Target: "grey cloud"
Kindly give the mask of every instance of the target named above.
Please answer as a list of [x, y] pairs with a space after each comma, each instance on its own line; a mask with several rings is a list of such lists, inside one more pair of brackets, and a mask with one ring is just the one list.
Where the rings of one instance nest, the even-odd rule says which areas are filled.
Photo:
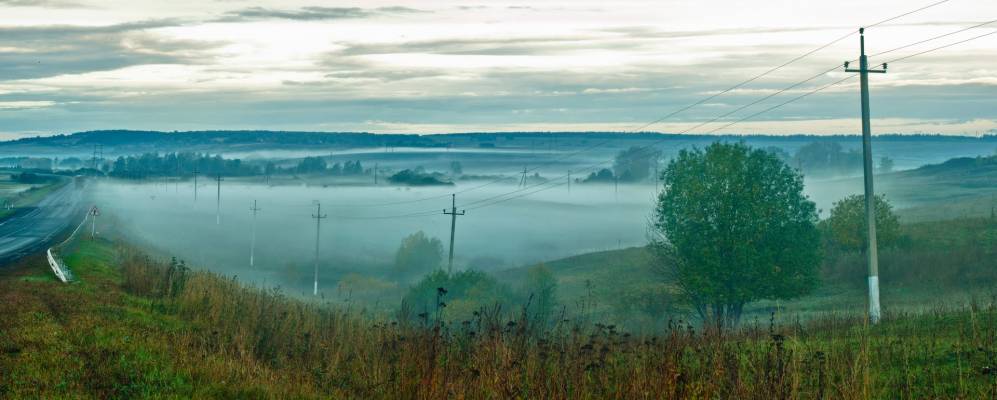
[[184, 64], [207, 60], [204, 51], [221, 45], [220, 43], [166, 39], [144, 31], [150, 29], [177, 26], [183, 22], [173, 20], [155, 20], [96, 27], [72, 26], [0, 27], [0, 46], [16, 49], [15, 51], [0, 52], [0, 75], [6, 79], [29, 79], [116, 69], [130, 66], [148, 64]]
[[374, 8], [344, 7], [326, 7], [312, 6], [291, 10], [276, 9], [261, 7], [251, 7], [233, 11], [227, 13], [217, 20], [217, 22], [237, 22], [272, 19], [281, 19], [303, 21], [313, 21], [368, 18], [377, 16], [388, 15], [422, 13], [426, 11], [405, 7], [397, 6]]
[[457, 39], [448, 39], [406, 42], [402, 43], [378, 44], [355, 43], [345, 44], [345, 48], [337, 53], [347, 56], [364, 55], [413, 53], [425, 53], [451, 55], [541, 55], [561, 54], [583, 49], [602, 48], [608, 48], [612, 45], [597, 37], [591, 36], [575, 36], [573, 37], [539, 37], [505, 38]]
[[80, 2], [59, 0], [0, 0], [0, 5], [3, 5], [15, 7], [35, 7], [58, 8], [91, 8], [91, 7]]

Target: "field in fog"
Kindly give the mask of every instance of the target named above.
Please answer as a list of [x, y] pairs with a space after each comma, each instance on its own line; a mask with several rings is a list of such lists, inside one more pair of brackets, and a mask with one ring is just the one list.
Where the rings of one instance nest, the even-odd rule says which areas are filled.
[[[342, 186], [267, 186], [262, 184], [222, 181], [220, 224], [216, 224], [216, 184], [199, 182], [199, 200], [194, 203], [192, 182], [180, 183], [179, 190], [173, 185], [103, 181], [94, 188], [94, 201], [130, 238], [192, 263], [259, 282], [277, 283], [298, 277], [291, 267], [300, 267], [303, 276], [309, 276], [314, 256], [315, 224], [315, 200], [322, 201], [322, 212], [329, 217], [322, 221], [321, 248], [322, 269], [326, 279], [348, 271], [379, 275], [391, 263], [402, 238], [420, 230], [445, 242], [449, 241], [450, 218], [441, 212], [450, 205], [449, 193], [481, 182], [466, 183], [456, 187], [421, 188]], [[491, 269], [516, 266], [580, 253], [645, 244], [646, 223], [651, 207], [654, 185], [621, 185], [617, 197], [611, 185], [573, 185], [569, 192], [566, 185], [529, 196], [478, 209], [471, 209], [457, 220], [456, 266]], [[491, 197], [517, 188], [496, 183], [459, 197], [459, 204]], [[254, 200], [258, 203], [256, 269], [249, 269], [252, 216], [250, 208]], [[432, 200], [385, 207], [363, 207], [367, 205], [441, 196]], [[382, 218], [424, 211], [436, 214], [416, 217]]]
[[[103, 179], [90, 189], [94, 202], [118, 231], [131, 240], [165, 255], [258, 284], [288, 288], [294, 293], [310, 287], [314, 253], [316, 200], [322, 203], [323, 220], [320, 244], [320, 286], [328, 295], [345, 275], [355, 273], [381, 280], [374, 284], [389, 292], [408, 283], [393, 274], [394, 255], [403, 237], [421, 231], [442, 241], [446, 255], [451, 218], [441, 212], [450, 206], [449, 193], [458, 193], [457, 207], [468, 211], [457, 219], [455, 268], [495, 271], [597, 251], [645, 245], [656, 185], [652, 182], [614, 185], [572, 182], [569, 188], [563, 172], [574, 169], [573, 179], [581, 178], [603, 159], [593, 155], [566, 160], [559, 154], [539, 149], [490, 151], [434, 149], [379, 150], [325, 152], [331, 163], [355, 160], [395, 171], [422, 166], [429, 171], [445, 171], [453, 160], [463, 164], [465, 174], [487, 176], [479, 180], [458, 180], [456, 186], [407, 187], [384, 184], [372, 185], [372, 176], [342, 177], [275, 177], [269, 186], [263, 178], [228, 178], [221, 184], [220, 223], [216, 223], [216, 182], [202, 175], [195, 203], [192, 179], [177, 182]], [[876, 187], [900, 209], [929, 205], [953, 198], [979, 191], [943, 187], [942, 182], [901, 172], [881, 176]], [[859, 176], [806, 178], [806, 192], [825, 216], [834, 202], [863, 189]], [[510, 174], [522, 165], [533, 165], [542, 178], [555, 180], [548, 185], [517, 192], [519, 176]], [[961, 144], [930, 151], [920, 147], [918, 160], [897, 158], [908, 169], [966, 149]], [[257, 216], [256, 267], [249, 266], [252, 219], [250, 207], [255, 200], [261, 210]], [[301, 156], [277, 152], [255, 155], [261, 157]], [[884, 142], [883, 148], [910, 147], [903, 143]], [[982, 213], [989, 205], [984, 202], [973, 212]], [[500, 174], [508, 179], [495, 183], [495, 174]], [[930, 185], [934, 188], [930, 193], [921, 189]]]

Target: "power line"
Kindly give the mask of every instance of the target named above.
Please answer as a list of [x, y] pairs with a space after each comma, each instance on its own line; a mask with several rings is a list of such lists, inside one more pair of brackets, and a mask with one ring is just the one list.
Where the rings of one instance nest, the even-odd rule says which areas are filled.
[[982, 27], [997, 22], [997, 20], [990, 20], [982, 23], [964, 28], [951, 32], [933, 37], [885, 51], [869, 55], [869, 57], [876, 57], [925, 43], [960, 33], [976, 28]]
[[[734, 90], [772, 73], [854, 35], [857, 32], [853, 31], [786, 62], [724, 90], [670, 113], [663, 117], [642, 126], [638, 131]], [[540, 184], [528, 185], [522, 182], [519, 189], [470, 202], [466, 205], [474, 205], [470, 209], [482, 208], [542, 191], [547, 189], [533, 191], [518, 195], [515, 194], [565, 178], [570, 179], [570, 173]], [[821, 72], [724, 114], [681, 131], [679, 134], [686, 133], [734, 114], [827, 74], [839, 67], [835, 67]], [[787, 101], [752, 114], [707, 132], [713, 133], [802, 99], [842, 83], [854, 76], [849, 76], [835, 82], [817, 88]], [[942, 0], [919, 8], [872, 24], [867, 27], [874, 27], [950, 1]], [[889, 61], [896, 62], [997, 33], [996, 31]], [[343, 216], [344, 219], [387, 219], [428, 216], [432, 214], [428, 211], [390, 216], [355, 217]], [[995, 20], [893, 49], [879, 54], [884, 54], [951, 35], [977, 27], [988, 25]], [[358, 205], [363, 207], [408, 204], [443, 198], [447, 195], [441, 195], [418, 199], [385, 203]], [[544, 165], [600, 147], [613, 141], [607, 140], [581, 150], [572, 152], [543, 164]], [[468, 192], [508, 179], [503, 177], [492, 181], [455, 192], [455, 194]], [[660, 139], [651, 144], [643, 146], [642, 152], [665, 140]], [[609, 162], [604, 160], [589, 167], [596, 168]], [[534, 171], [540, 167], [525, 168], [523, 173]], [[557, 187], [571, 182], [564, 182], [552, 187]]]
[[988, 33], [951, 43], [909, 55], [891, 60], [881, 64], [880, 65], [891, 63], [894, 63], [936, 51], [981, 38], [992, 35], [997, 34], [997, 29]]
[[866, 28], [870, 28], [878, 26], [892, 21], [927, 9], [928, 9], [948, 2], [952, 0], [941, 0], [911, 11], [892, 17], [866, 26]]
[[[773, 73], [810, 56], [854, 35], [856, 31], [852, 30], [846, 34], [819, 46], [799, 56], [793, 58], [779, 65], [718, 92], [669, 113], [651, 122], [643, 124], [638, 128], [629, 130], [629, 132], [639, 132], [651, 126], [737, 89]], [[409, 204], [445, 198], [446, 194], [432, 197], [392, 202], [368, 204], [351, 204], [329, 205], [338, 208], [366, 208]], [[613, 139], [600, 142], [577, 151], [566, 153], [561, 156], [538, 165], [532, 168], [527, 168], [524, 172], [534, 172], [542, 166], [551, 164], [600, 147], [612, 143]], [[946, 3], [952, 0], [941, 0], [901, 14], [880, 21], [866, 26], [875, 27], [918, 12]], [[501, 177], [482, 184], [456, 191], [455, 194], [461, 194], [480, 189], [502, 181], [509, 180], [505, 177]], [[722, 117], [709, 121], [714, 122]], [[790, 90], [790, 87], [782, 91]]]

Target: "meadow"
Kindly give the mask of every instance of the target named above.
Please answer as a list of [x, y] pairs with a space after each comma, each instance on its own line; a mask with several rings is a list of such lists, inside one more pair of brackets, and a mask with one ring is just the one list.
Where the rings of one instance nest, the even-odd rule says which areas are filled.
[[0, 397], [9, 398], [623, 398], [835, 398], [991, 398], [997, 395], [997, 312], [993, 298], [978, 298], [961, 307], [937, 308], [912, 313], [888, 312], [880, 326], [866, 326], [862, 317], [828, 313], [790, 324], [754, 319], [732, 332], [703, 331], [696, 323], [674, 319], [655, 332], [636, 334], [610, 323], [561, 316], [550, 326], [529, 319], [528, 304], [483, 307], [469, 320], [447, 321], [445, 307], [415, 317], [375, 315], [333, 304], [297, 300], [277, 290], [248, 287], [231, 277], [189, 269], [179, 261], [153, 258], [128, 245], [99, 239], [78, 241], [66, 257], [81, 281], [66, 286], [53, 281], [42, 259], [27, 259], [0, 277]]

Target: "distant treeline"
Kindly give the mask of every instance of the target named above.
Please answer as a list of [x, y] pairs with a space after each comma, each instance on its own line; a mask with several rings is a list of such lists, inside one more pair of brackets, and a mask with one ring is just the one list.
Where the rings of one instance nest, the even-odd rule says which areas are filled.
[[196, 153], [167, 153], [162, 155], [155, 153], [147, 153], [137, 156], [118, 157], [110, 166], [110, 171], [107, 171], [108, 175], [121, 178], [139, 179], [150, 177], [192, 175], [195, 171], [201, 174], [212, 175], [238, 176], [259, 175], [262, 171], [261, 167], [244, 163], [239, 159], [225, 159], [218, 155], [211, 155]]
[[[22, 154], [44, 148], [52, 152], [71, 151], [77, 154], [89, 151], [95, 144], [119, 154], [152, 147], [164, 151], [210, 151], [237, 146], [246, 149], [299, 148], [316, 146], [345, 148], [368, 147], [446, 147], [455, 146], [487, 148], [508, 147], [549, 147], [585, 145], [594, 140], [672, 141], [707, 144], [717, 141], [731, 142], [748, 141], [762, 147], [768, 142], [832, 142], [855, 139], [853, 135], [695, 135], [648, 132], [637, 133], [601, 132], [496, 132], [416, 135], [412, 134], [376, 134], [361, 132], [296, 132], [274, 131], [195, 131], [177, 132], [114, 130], [104, 130], [36, 137], [0, 142], [0, 148], [9, 154], [20, 149]], [[982, 136], [920, 135], [877, 135], [876, 141], [927, 141], [997, 143], [997, 134], [991, 132]]]

